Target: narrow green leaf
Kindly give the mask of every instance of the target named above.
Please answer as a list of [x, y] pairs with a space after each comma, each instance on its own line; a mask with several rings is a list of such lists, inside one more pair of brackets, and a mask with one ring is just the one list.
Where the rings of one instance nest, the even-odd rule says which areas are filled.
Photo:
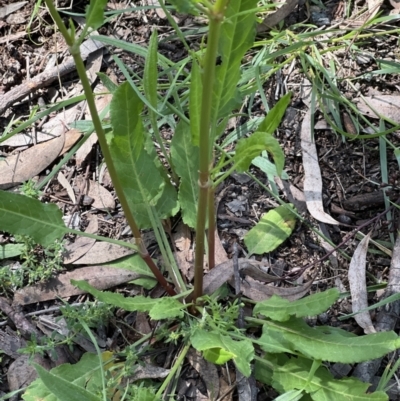
[[102, 401], [102, 399], [96, 396], [83, 388], [72, 383], [47, 371], [42, 367], [34, 362], [33, 364], [41, 379], [47, 388], [56, 396], [58, 400], [63, 401]]
[[253, 311], [253, 315], [261, 314], [273, 320], [282, 321], [289, 320], [290, 316], [298, 317], [315, 316], [327, 310], [339, 297], [340, 293], [335, 287], [324, 292], [313, 294], [297, 301], [290, 301], [275, 295], [273, 295], [270, 299], [257, 303]]
[[175, 318], [177, 317], [182, 318], [184, 314], [183, 310], [186, 306], [174, 298], [165, 297], [159, 299], [160, 302], [153, 306], [149, 313], [151, 319], [156, 320]]
[[174, 136], [171, 142], [171, 158], [176, 172], [181, 179], [179, 190], [179, 200], [182, 210], [182, 216], [184, 223], [191, 227], [195, 227], [197, 214], [198, 186], [199, 147], [193, 145], [189, 125], [181, 120], [177, 125]]
[[260, 155], [264, 150], [268, 151], [273, 157], [278, 175], [281, 176], [284, 165], [284, 154], [278, 141], [271, 135], [264, 132], [256, 132], [249, 137], [239, 140], [237, 144], [234, 158], [235, 162], [235, 166], [238, 172], [243, 172], [247, 171], [253, 159]]
[[[278, 173], [276, 167], [273, 163], [269, 161], [267, 157], [266, 157], [262, 156], [258, 156], [254, 159], [252, 161], [252, 165], [256, 166], [257, 167], [266, 174], [268, 178], [278, 176]], [[290, 179], [286, 171], [282, 171], [281, 178], [281, 179], [286, 180]]]
[[97, 73], [97, 74], [105, 88], [113, 95], [118, 88], [118, 85], [113, 82], [107, 74], [100, 72]]
[[257, 130], [260, 131], [265, 132], [272, 135], [279, 125], [284, 115], [288, 105], [290, 104], [291, 94], [289, 91], [286, 95], [284, 95], [268, 113], [264, 120], [262, 121]]
[[326, 326], [310, 327], [300, 318], [292, 318], [285, 322], [266, 322], [263, 328], [263, 334], [259, 341], [265, 343], [261, 347], [268, 352], [271, 337], [280, 338], [281, 341], [286, 342], [286, 347], [300, 352], [308, 358], [317, 359], [330, 362], [351, 363], [357, 363], [374, 359], [384, 356], [388, 353], [400, 348], [400, 338], [393, 332], [381, 332], [358, 337], [343, 330]]
[[186, 14], [198, 15], [198, 10], [197, 12], [196, 4], [200, 2], [200, 0], [169, 0], [169, 3], [171, 3], [179, 13]]
[[68, 230], [62, 219], [62, 211], [54, 204], [44, 204], [37, 200], [21, 195], [0, 190], [0, 230], [14, 234], [30, 236], [36, 243], [46, 246], [52, 244], [55, 240], [60, 239]]
[[94, 30], [95, 30], [102, 26], [102, 25], [104, 21], [104, 9], [107, 4], [107, 0], [91, 0], [90, 5], [86, 7], [86, 14], [85, 12], [86, 20], [86, 25]]
[[106, 265], [110, 267], [120, 268], [141, 274], [143, 277], [131, 281], [135, 284], [144, 288], [148, 290], [152, 289], [157, 284], [157, 280], [155, 279], [153, 274], [148, 266], [142, 258], [137, 254], [133, 255], [130, 255], [112, 262], [108, 262]]
[[157, 299], [153, 299], [142, 296], [138, 296], [126, 298], [122, 294], [109, 292], [105, 291], [100, 291], [93, 287], [84, 280], [77, 281], [75, 280], [71, 280], [71, 283], [79, 288], [84, 291], [89, 293], [95, 297], [99, 300], [103, 302], [123, 309], [127, 311], [135, 311], [148, 312], [161, 300]]
[[271, 252], [281, 244], [291, 235], [296, 223], [296, 215], [291, 211], [292, 205], [283, 205], [273, 209], [263, 215], [259, 222], [245, 235], [244, 240], [250, 254], [259, 254]]
[[201, 78], [200, 67], [196, 59], [193, 59], [191, 73], [191, 79], [189, 97], [189, 106], [190, 126], [193, 144], [199, 146], [200, 125], [201, 111], [201, 104], [202, 82]]
[[157, 54], [157, 31], [153, 30], [150, 40], [147, 56], [145, 61], [145, 65], [143, 79], [143, 84], [144, 90], [146, 97], [150, 103], [154, 107], [152, 108], [157, 108], [157, 86], [158, 78], [157, 65], [158, 61]]
[[[110, 149], [119, 177], [132, 212], [139, 227], [144, 228], [150, 228], [151, 224], [148, 214], [148, 205], [156, 206], [157, 211], [160, 218], [166, 218], [172, 214], [171, 210], [164, 210], [173, 204], [177, 210], [176, 201], [176, 194], [170, 183], [164, 177], [155, 163], [155, 154], [154, 149], [150, 147], [151, 155], [144, 146], [145, 135], [140, 114], [143, 105], [135, 92], [128, 83], [123, 83], [115, 93], [110, 107], [111, 121], [114, 131], [114, 137], [110, 145]], [[156, 204], [161, 199], [161, 205]], [[164, 195], [165, 187], [168, 192]]]
[[225, 20], [221, 28], [221, 34], [219, 44], [219, 53], [221, 57], [221, 63], [216, 70], [215, 103], [213, 106], [213, 110], [214, 119], [226, 117], [235, 107], [241, 104], [241, 97], [237, 88], [237, 84], [240, 77], [240, 69], [242, 60], [246, 52], [253, 44], [256, 32], [256, 14], [252, 11], [247, 13], [246, 11], [251, 10], [257, 7], [257, 0], [236, 0], [229, 2], [225, 16]]

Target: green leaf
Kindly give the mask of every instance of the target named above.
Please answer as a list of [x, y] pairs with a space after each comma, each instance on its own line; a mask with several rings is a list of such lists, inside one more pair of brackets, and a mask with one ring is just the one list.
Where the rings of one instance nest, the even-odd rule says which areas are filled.
[[259, 340], [264, 344], [260, 347], [267, 352], [271, 352], [269, 345], [271, 342], [271, 338], [280, 339], [285, 343], [285, 347], [299, 352], [307, 357], [324, 361], [346, 363], [357, 363], [374, 359], [384, 356], [388, 353], [400, 348], [400, 338], [393, 332], [381, 332], [358, 337], [343, 330], [333, 328], [326, 326], [322, 326], [311, 328], [301, 318], [292, 318], [285, 322], [266, 322], [263, 328], [263, 334]]
[[[256, 166], [268, 176], [268, 178], [278, 176], [278, 173], [275, 165], [271, 162], [270, 162], [266, 156], [262, 155], [263, 156], [258, 156], [251, 161], [252, 165]], [[286, 180], [290, 179], [286, 171], [282, 171], [281, 175], [281, 179]]]
[[21, 195], [0, 190], [0, 230], [13, 234], [30, 236], [35, 242], [46, 247], [62, 237], [68, 230], [62, 219], [62, 211], [54, 204], [44, 204], [37, 200]]
[[113, 82], [107, 74], [100, 72], [97, 73], [97, 74], [105, 88], [113, 95], [118, 88], [118, 85]]
[[260, 155], [264, 150], [268, 151], [274, 159], [278, 175], [281, 176], [284, 165], [284, 154], [278, 141], [272, 135], [262, 132], [256, 132], [249, 137], [239, 140], [237, 144], [234, 158], [236, 170], [239, 172], [243, 172], [247, 171], [253, 159]]
[[50, 392], [56, 396], [58, 400], [63, 401], [102, 401], [102, 399], [98, 397], [86, 390], [82, 387], [72, 383], [68, 381], [61, 377], [55, 375], [47, 371], [42, 367], [34, 362], [34, 366], [40, 377], [45, 386], [50, 390]]
[[221, 365], [224, 364], [235, 357], [236, 356], [232, 353], [222, 348], [212, 348], [205, 350], [203, 353], [204, 358], [208, 361], [212, 363]]
[[291, 93], [289, 92], [285, 95], [284, 95], [268, 113], [264, 120], [262, 121], [257, 130], [260, 131], [265, 132], [272, 135], [278, 127], [281, 121], [290, 102], [291, 97]]
[[200, 67], [196, 59], [193, 59], [192, 63], [191, 76], [190, 90], [189, 95], [189, 105], [190, 127], [193, 145], [199, 146], [200, 127], [201, 109], [202, 80], [201, 79]]
[[146, 59], [145, 64], [143, 79], [143, 86], [146, 97], [155, 110], [157, 107], [157, 88], [158, 76], [157, 65], [158, 61], [157, 54], [157, 31], [153, 30], [150, 40], [148, 51]]
[[211, 358], [210, 362], [222, 361], [226, 362], [229, 355], [231, 355], [237, 367], [244, 376], [249, 377], [251, 373], [250, 364], [254, 357], [254, 349], [250, 340], [246, 339], [239, 341], [234, 341], [231, 337], [222, 335], [218, 333], [212, 333], [198, 328], [191, 336], [191, 340], [193, 347], [199, 351], [205, 351], [207, 352], [203, 355]]
[[164, 297], [165, 298], [160, 298], [158, 303], [152, 307], [149, 313], [151, 319], [155, 320], [168, 319], [177, 317], [182, 318], [184, 314], [182, 310], [186, 308], [186, 306], [174, 298]]
[[295, 301], [290, 301], [275, 295], [273, 295], [270, 299], [257, 303], [253, 310], [253, 315], [256, 316], [261, 314], [273, 320], [282, 321], [289, 320], [291, 316], [298, 317], [315, 316], [327, 310], [339, 297], [340, 293], [335, 287], [326, 291], [308, 296], [302, 299]]
[[91, 0], [89, 5], [86, 9], [86, 14], [85, 12], [86, 20], [86, 25], [94, 30], [95, 30], [102, 26], [102, 25], [104, 21], [104, 9], [107, 4], [107, 0]]
[[[87, 353], [82, 356], [79, 362], [73, 365], [68, 363], [67, 364], [63, 364], [51, 370], [51, 374], [64, 379], [70, 383], [83, 388], [93, 388], [101, 386], [101, 372], [99, 364], [99, 357], [95, 354]], [[22, 397], [25, 401], [35, 401], [40, 400], [51, 401], [55, 401], [59, 400], [45, 385], [42, 379], [38, 378], [29, 385]], [[111, 354], [109, 353], [103, 353], [102, 357], [104, 362], [106, 361], [105, 354]]]
[[24, 249], [24, 244], [8, 244], [4, 245], [0, 245], [0, 260], [1, 260], [14, 257], [20, 255]]
[[144, 260], [137, 254], [127, 256], [118, 260], [106, 263], [107, 267], [112, 267], [119, 268], [131, 271], [148, 277], [139, 278], [131, 281], [135, 284], [144, 288], [148, 290], [152, 289], [157, 284], [157, 280], [155, 279], [153, 274], [148, 266]]
[[185, 224], [192, 228], [196, 226], [197, 211], [198, 189], [199, 150], [199, 147], [193, 145], [189, 125], [181, 120], [177, 125], [174, 136], [171, 142], [171, 154], [172, 162], [175, 167], [175, 170], [181, 179], [178, 196], [182, 211], [182, 217]]
[[71, 283], [79, 288], [84, 291], [89, 293], [95, 297], [99, 300], [110, 305], [118, 307], [123, 309], [127, 311], [133, 311], [148, 312], [161, 300], [157, 299], [153, 299], [146, 297], [142, 296], [138, 296], [126, 298], [121, 294], [104, 291], [100, 291], [96, 289], [89, 284], [85, 281], [81, 280], [79, 281], [71, 280]]
[[257, 0], [237, 0], [229, 2], [225, 15], [225, 19], [221, 29], [221, 33], [220, 40], [218, 45], [221, 58], [221, 64], [216, 68], [215, 103], [213, 106], [213, 119], [222, 118], [229, 114], [233, 109], [240, 105], [241, 99], [237, 86], [240, 76], [240, 69], [243, 58], [246, 52], [253, 44], [256, 32], [256, 15], [253, 11], [245, 12], [257, 8]]
[[312, 366], [312, 361], [301, 358], [292, 358], [282, 366], [276, 367], [273, 371], [273, 387], [281, 389], [282, 386], [285, 392], [294, 389], [303, 389], [312, 396], [312, 399], [316, 401], [336, 400], [361, 401], [385, 401], [389, 398], [385, 393], [381, 392], [368, 393], [369, 383], [365, 383], [355, 378], [346, 378], [338, 380], [334, 379], [331, 373], [325, 367], [321, 367], [316, 370], [313, 377], [309, 377]]
[[263, 215], [259, 222], [245, 235], [244, 240], [250, 254], [259, 254], [271, 252], [281, 244], [291, 235], [296, 223], [296, 215], [290, 210], [294, 207], [290, 205], [283, 205], [271, 210], [267, 213]]
[[198, 10], [197, 12], [196, 4], [200, 2], [200, 0], [169, 0], [169, 1], [179, 13], [186, 14], [198, 15]]
[[[151, 155], [144, 147], [144, 133], [140, 113], [143, 104], [129, 84], [124, 82], [115, 93], [110, 107], [111, 121], [114, 131], [114, 137], [110, 145], [110, 151], [126, 197], [137, 224], [141, 228], [148, 228], [152, 226], [148, 213], [149, 205], [155, 206], [160, 219], [169, 217], [173, 212], [172, 205], [176, 206], [176, 194], [172, 186], [164, 177], [155, 163], [155, 153], [153, 148]], [[163, 194], [165, 187], [167, 192]]]

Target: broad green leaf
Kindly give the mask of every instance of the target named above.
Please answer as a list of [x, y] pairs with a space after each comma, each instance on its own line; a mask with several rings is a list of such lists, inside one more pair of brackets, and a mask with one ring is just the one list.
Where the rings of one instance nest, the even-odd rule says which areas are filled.
[[181, 179], [179, 190], [179, 201], [182, 211], [182, 216], [184, 223], [193, 228], [196, 224], [197, 211], [198, 189], [199, 147], [193, 145], [189, 125], [181, 120], [177, 125], [174, 136], [171, 142], [171, 156], [173, 165], [175, 166], [175, 170]]
[[257, 130], [260, 131], [265, 132], [272, 135], [279, 125], [285, 113], [286, 109], [290, 102], [291, 97], [291, 93], [289, 92], [280, 99], [276, 104], [268, 113], [264, 120], [262, 121]]
[[236, 356], [232, 353], [222, 348], [209, 348], [211, 349], [204, 350], [203, 355], [206, 360], [212, 363], [221, 365], [224, 364], [235, 357]]
[[107, 0], [91, 0], [90, 5], [86, 7], [86, 14], [85, 12], [86, 20], [86, 25], [94, 30], [95, 30], [102, 26], [102, 25], [104, 21], [104, 9], [107, 4]]
[[157, 84], [158, 80], [157, 61], [157, 31], [153, 30], [150, 40], [148, 51], [146, 59], [145, 64], [143, 79], [143, 86], [146, 97], [150, 103], [154, 107], [152, 108], [157, 108]]
[[201, 109], [201, 104], [202, 82], [201, 78], [200, 67], [196, 59], [193, 59], [192, 63], [191, 76], [190, 90], [189, 95], [189, 106], [190, 126], [192, 141], [194, 145], [199, 146], [200, 127]]
[[250, 340], [246, 339], [239, 341], [234, 341], [231, 337], [222, 335], [215, 332], [209, 332], [198, 328], [191, 336], [191, 340], [193, 347], [199, 351], [207, 351], [204, 357], [208, 357], [213, 358], [213, 362], [225, 360], [225, 362], [231, 353], [232, 358], [240, 372], [247, 377], [251, 374], [250, 363], [254, 357], [254, 349]]
[[327, 326], [310, 327], [300, 318], [292, 318], [285, 322], [266, 322], [263, 328], [263, 334], [259, 340], [265, 344], [261, 346], [264, 350], [268, 350], [268, 345], [272, 336], [276, 338], [280, 336], [283, 341], [291, 345], [288, 347], [301, 353], [307, 357], [319, 360], [331, 362], [350, 363], [357, 363], [374, 359], [384, 356], [388, 353], [400, 348], [400, 338], [393, 332], [382, 332], [361, 336], [351, 336], [348, 332], [338, 329], [333, 329]]
[[[114, 131], [114, 137], [110, 145], [110, 149], [120, 181], [132, 212], [139, 228], [150, 228], [151, 224], [148, 214], [149, 205], [156, 206], [162, 195], [167, 182], [161, 174], [154, 161], [154, 157], [145, 150], [144, 143], [145, 138], [140, 114], [142, 103], [128, 83], [123, 83], [115, 93], [110, 107], [111, 121]], [[172, 191], [168, 198], [164, 197], [160, 208], [156, 208], [160, 218], [165, 218], [171, 215], [171, 211], [165, 212], [163, 207], [166, 200], [170, 201]]]
[[[101, 372], [99, 364], [99, 357], [95, 354], [89, 353], [85, 353], [79, 361], [75, 364], [63, 364], [51, 370], [51, 374], [64, 379], [70, 383], [83, 388], [95, 388], [97, 385], [97, 389], [101, 384]], [[55, 401], [59, 400], [45, 385], [39, 377], [29, 385], [22, 397], [25, 401], [35, 401], [39, 400], [48, 401]], [[111, 353], [105, 351], [102, 355], [103, 362], [106, 362], [110, 357]]]
[[339, 297], [340, 293], [335, 287], [324, 292], [313, 294], [302, 299], [294, 301], [290, 301], [275, 295], [273, 295], [270, 299], [257, 303], [253, 310], [253, 315], [255, 316], [261, 314], [273, 320], [282, 321], [289, 320], [291, 316], [298, 317], [315, 316], [327, 310]]
[[51, 393], [55, 395], [58, 400], [63, 401], [102, 401], [102, 399], [98, 397], [94, 394], [88, 391], [82, 387], [68, 381], [61, 377], [55, 375], [49, 372], [39, 365], [35, 363], [33, 364], [41, 379], [45, 386], [49, 389]]
[[[237, 84], [240, 78], [240, 69], [242, 60], [246, 52], [253, 44], [256, 32], [256, 16], [254, 11], [245, 12], [257, 8], [257, 0], [236, 0], [229, 2], [221, 30], [220, 40], [218, 46], [221, 59], [221, 64], [216, 68], [215, 97], [215, 102], [213, 105], [213, 110], [214, 119], [226, 117], [235, 107], [241, 104], [241, 98], [237, 88]], [[208, 80], [208, 77], [203, 78]]]
[[282, 205], [274, 209], [263, 215], [259, 222], [245, 235], [244, 240], [250, 254], [259, 254], [271, 252], [281, 244], [291, 235], [296, 223], [296, 215], [291, 211], [292, 205]]
[[334, 379], [332, 375], [327, 368], [321, 367], [316, 370], [313, 377], [309, 377], [310, 371], [312, 367], [312, 361], [302, 358], [292, 358], [282, 366], [276, 367], [273, 371], [273, 386], [280, 389], [283, 387], [284, 391], [289, 391], [293, 389], [303, 389], [312, 396], [313, 401], [339, 400], [358, 401], [384, 401], [388, 400], [388, 396], [383, 392], [368, 393], [368, 389], [371, 384], [362, 382], [355, 378], [345, 378], [338, 380]]
[[14, 257], [20, 255], [25, 247], [24, 244], [7, 244], [5, 245], [0, 245], [0, 260]]
[[71, 280], [71, 283], [79, 288], [84, 291], [89, 293], [99, 300], [110, 305], [118, 307], [123, 309], [127, 311], [133, 311], [148, 312], [161, 300], [157, 299], [153, 299], [146, 297], [142, 296], [138, 296], [126, 298], [122, 294], [109, 292], [105, 291], [100, 291], [96, 289], [89, 284], [85, 281], [81, 280], [79, 281]]
[[149, 313], [149, 315], [153, 320], [157, 320], [173, 318], [177, 317], [182, 318], [184, 313], [183, 314], [183, 309], [186, 308], [184, 304], [173, 298], [165, 297], [164, 298], [160, 298], [158, 303], [153, 306]]
[[37, 200], [21, 195], [0, 190], [0, 230], [14, 234], [30, 236], [36, 243], [46, 246], [51, 244], [56, 240], [61, 238], [68, 230], [62, 219], [62, 211], [54, 204], [44, 204]]
[[240, 139], [237, 144], [234, 158], [235, 166], [238, 172], [243, 172], [247, 171], [253, 159], [260, 155], [265, 150], [269, 152], [273, 157], [278, 175], [281, 176], [284, 165], [284, 154], [279, 143], [272, 135], [262, 132], [256, 132], [247, 138]]

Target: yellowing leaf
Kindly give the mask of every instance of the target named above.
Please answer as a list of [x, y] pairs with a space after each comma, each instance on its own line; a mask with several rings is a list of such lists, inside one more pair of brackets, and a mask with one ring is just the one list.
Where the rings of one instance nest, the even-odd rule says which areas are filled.
[[260, 254], [270, 252], [274, 250], [290, 236], [296, 224], [296, 217], [292, 210], [292, 205], [282, 205], [270, 211], [263, 216], [255, 227], [254, 227], [245, 235], [244, 240], [250, 254]]

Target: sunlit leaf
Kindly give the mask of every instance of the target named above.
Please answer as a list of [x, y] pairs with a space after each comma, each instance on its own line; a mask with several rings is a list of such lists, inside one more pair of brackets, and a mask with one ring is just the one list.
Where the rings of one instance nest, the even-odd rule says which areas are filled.
[[292, 205], [283, 205], [273, 209], [263, 215], [259, 222], [245, 235], [244, 240], [250, 254], [259, 254], [271, 252], [281, 244], [291, 235], [296, 223], [296, 215], [291, 211]]

